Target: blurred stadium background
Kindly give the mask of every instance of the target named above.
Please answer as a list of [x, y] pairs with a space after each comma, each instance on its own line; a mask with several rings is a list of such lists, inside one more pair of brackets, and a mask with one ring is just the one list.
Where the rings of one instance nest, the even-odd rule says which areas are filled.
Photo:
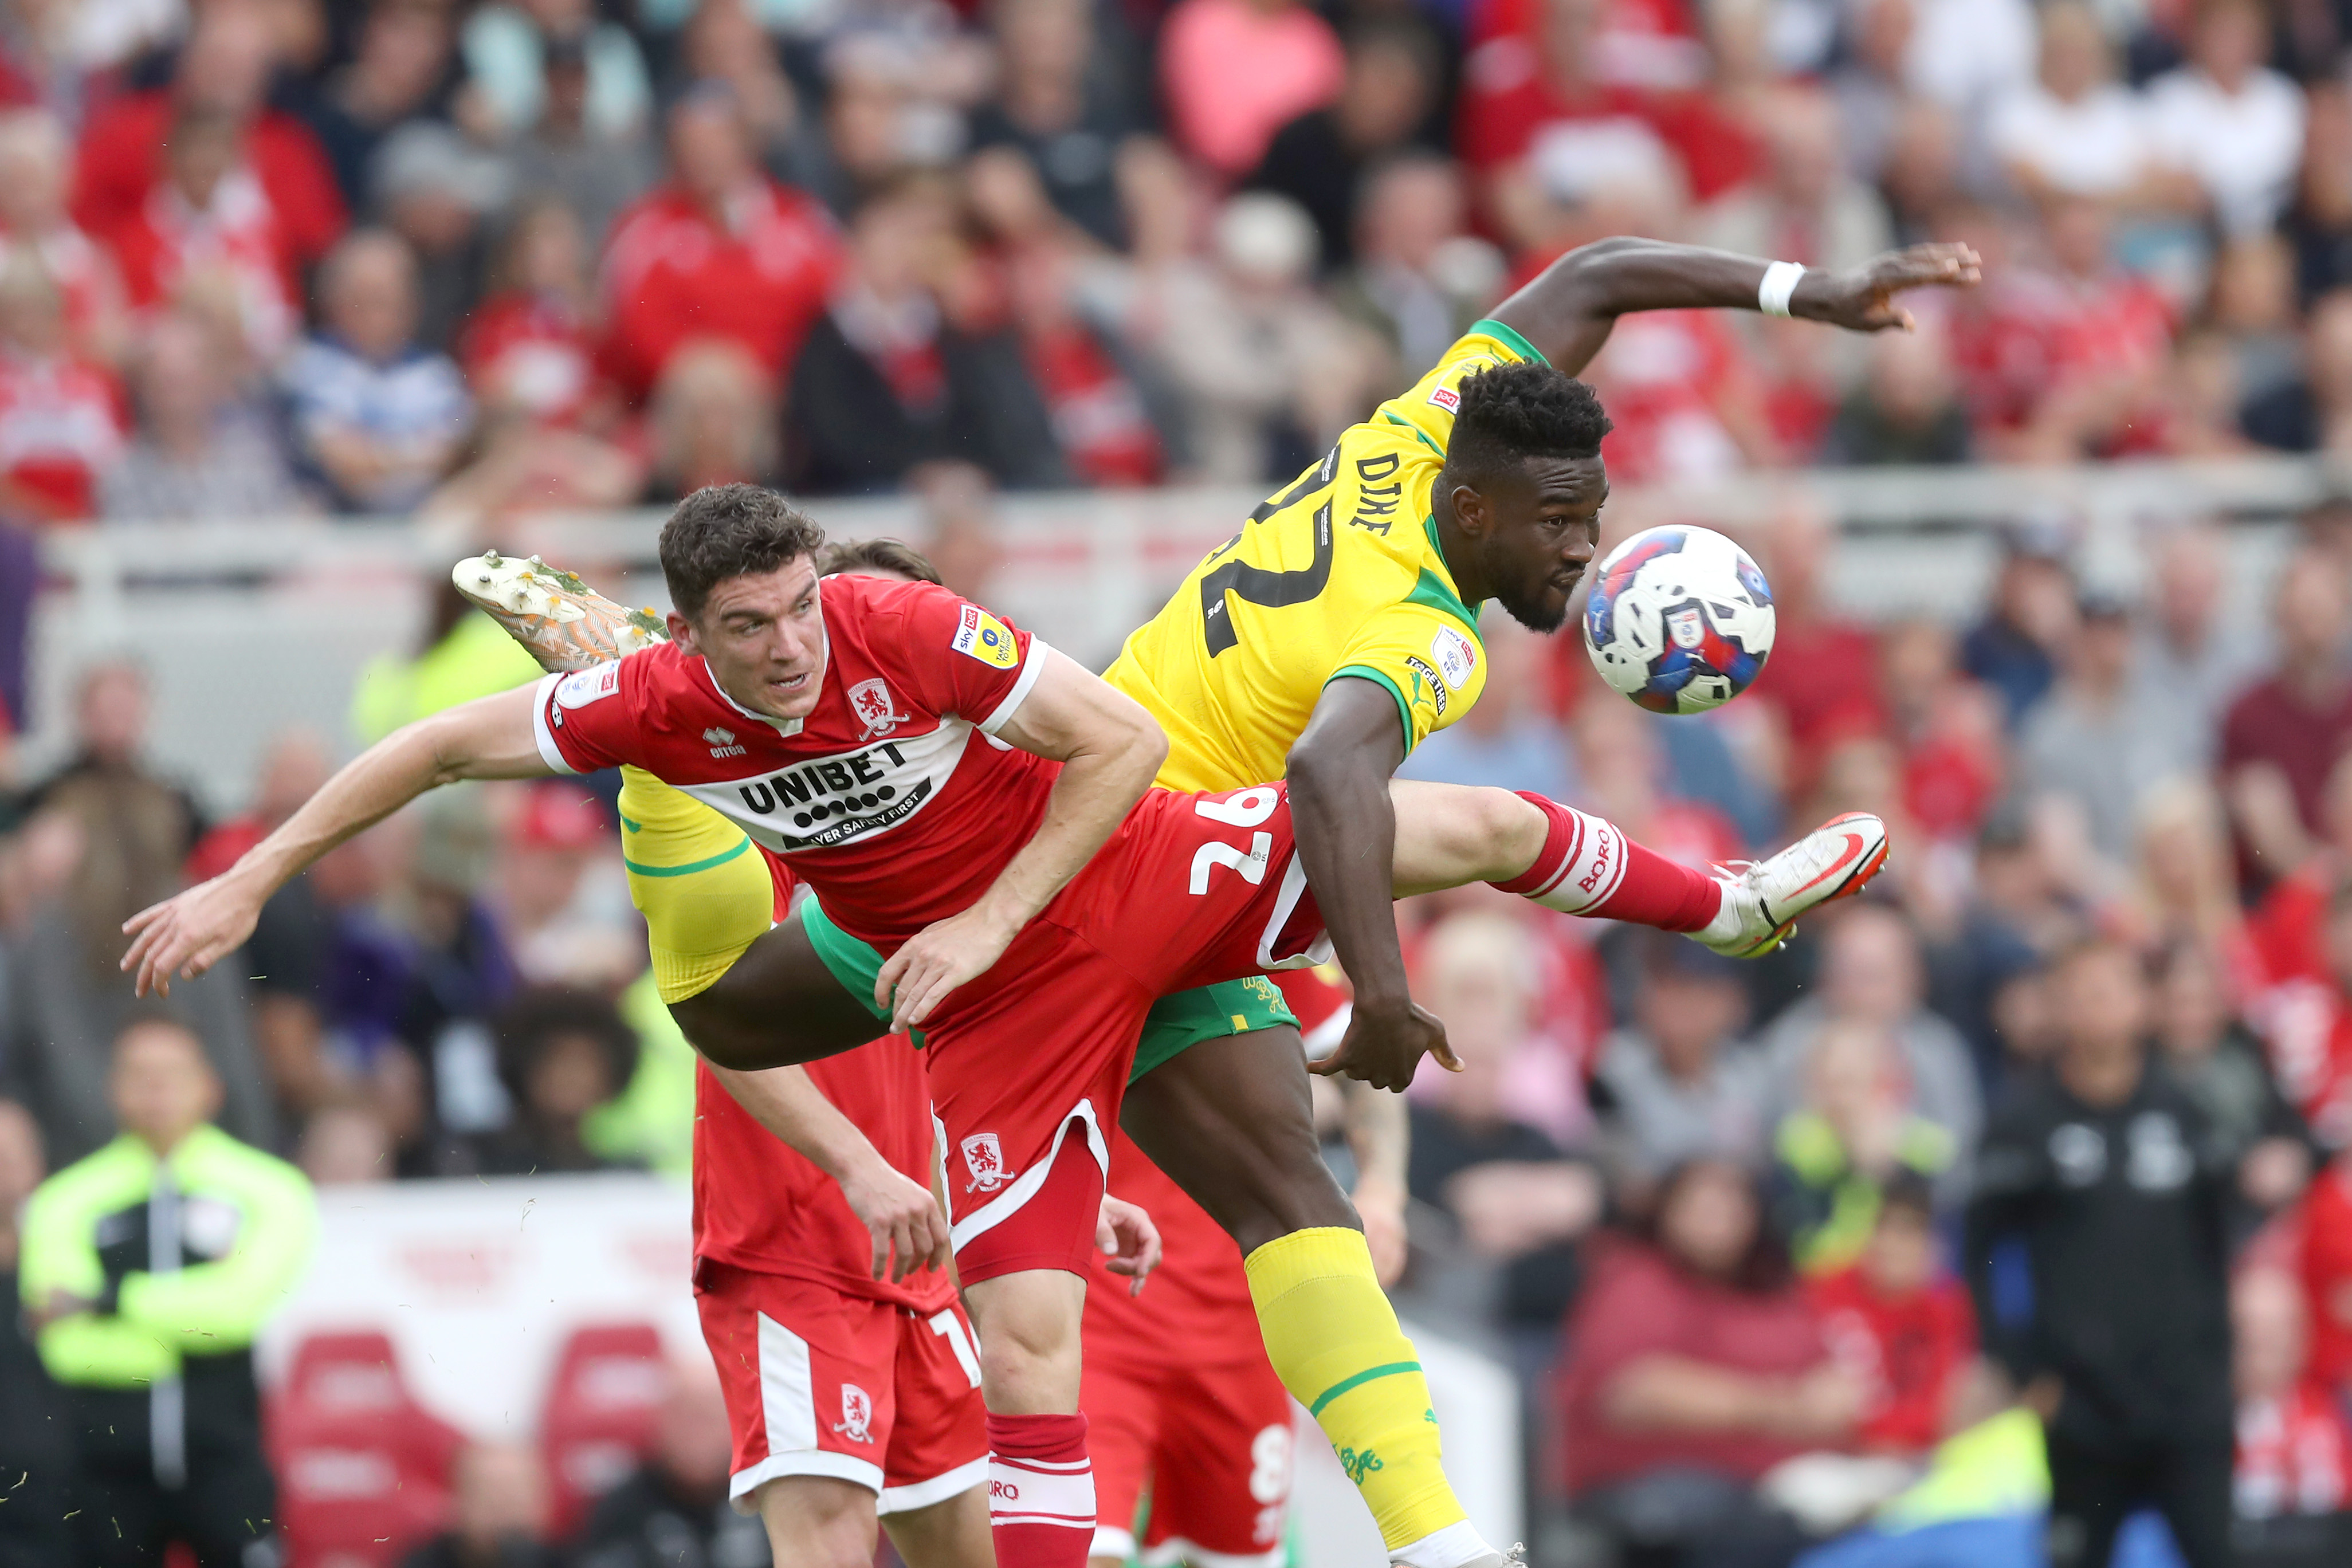
[[[2160, 1002], [2151, 1044], [2222, 1129], [2235, 1347], [2147, 1328], [2179, 1378], [2234, 1383], [2237, 1554], [2277, 1565], [2352, 1562], [2352, 7], [2319, 0], [0, 0], [0, 1263], [36, 1184], [112, 1135], [103, 1074], [129, 997], [111, 967], [123, 915], [235, 857], [357, 747], [425, 710], [522, 678], [529, 664], [446, 590], [447, 563], [485, 545], [541, 553], [646, 603], [661, 505], [719, 479], [789, 486], [840, 536], [907, 538], [965, 591], [1099, 665], [1199, 554], [1520, 278], [1586, 239], [1637, 232], [1837, 267], [1909, 239], [1965, 239], [1987, 258], [1981, 290], [1919, 304], [1919, 331], [1867, 341], [1750, 315], [1629, 317], [1591, 373], [1615, 421], [1607, 540], [1667, 520], [1724, 528], [1758, 555], [1780, 600], [1780, 648], [1750, 696], [1706, 718], [1659, 721], [1605, 697], [1575, 642], [1493, 627], [1487, 700], [1408, 770], [1552, 792], [1697, 860], [1757, 852], [1834, 809], [1885, 814], [1898, 848], [1881, 895], [1731, 976], [1508, 899], [1443, 898], [1404, 910], [1421, 990], [1476, 1070], [1414, 1090], [1413, 1262], [1402, 1287], [1481, 1524], [1550, 1564], [1709, 1563], [1591, 1503], [1631, 1484], [1605, 1394], [1659, 1257], [1662, 1174], [1704, 1156], [1798, 1267], [1692, 1298], [1795, 1335], [1804, 1418], [1641, 1441], [1649, 1472], [1711, 1467], [1833, 1536], [1917, 1475], [1985, 1484], [1904, 1494], [1815, 1562], [1909, 1563], [1925, 1531], [1976, 1523], [1966, 1561], [2038, 1563], [2036, 1463], [1935, 1446], [1997, 1406], [1957, 1279], [1973, 1155], [1991, 1106], [2079, 1042], [2048, 967], [2087, 933], [2137, 949]], [[604, 801], [551, 784], [455, 792], [383, 825], [289, 888], [246, 956], [179, 999], [225, 1083], [224, 1128], [303, 1167], [323, 1227], [304, 1279], [260, 1330], [271, 1457], [296, 1568], [389, 1564], [453, 1529], [455, 1560], [506, 1532], [514, 1563], [652, 1563], [630, 1540], [583, 1541], [587, 1494], [646, 1467], [708, 1479], [714, 1416], [685, 1298], [688, 1055], [653, 1002]], [[49, 1392], [13, 1329], [0, 1351], [0, 1495], [57, 1452]], [[1355, 1500], [1313, 1440], [1296, 1550], [1316, 1568], [1378, 1562]], [[1919, 1186], [1940, 1262], [1897, 1283], [1888, 1192]], [[70, 1562], [26, 1493], [0, 1503], [0, 1563]], [[1900, 1461], [1890, 1472], [1806, 1487], [1783, 1462], [1824, 1452]], [[757, 1531], [701, 1541], [714, 1568], [766, 1561]], [[2133, 1563], [2174, 1561], [2153, 1522], [2127, 1540]]]

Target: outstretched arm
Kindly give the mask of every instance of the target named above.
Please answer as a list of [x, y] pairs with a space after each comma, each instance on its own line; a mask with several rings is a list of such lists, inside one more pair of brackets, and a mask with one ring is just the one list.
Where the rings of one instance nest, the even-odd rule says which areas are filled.
[[[1620, 237], [1595, 242], [1565, 254], [1493, 311], [1492, 318], [1514, 329], [1558, 368], [1575, 375], [1600, 351], [1619, 315], [1647, 310], [1712, 308], [1757, 309], [1769, 260], [1656, 240]], [[1913, 324], [1911, 315], [1895, 301], [1895, 295], [1919, 287], [1968, 287], [1979, 280], [1979, 258], [1967, 246], [1937, 244], [1887, 253], [1850, 270], [1805, 269], [1787, 299], [1788, 314], [1869, 333]]]
[[1351, 1018], [1339, 1051], [1312, 1068], [1320, 1074], [1343, 1073], [1382, 1089], [1401, 1090], [1412, 1082], [1421, 1054], [1431, 1051], [1449, 1069], [1459, 1069], [1439, 1021], [1412, 1002], [1392, 908], [1397, 822], [1390, 794], [1390, 779], [1406, 753], [1396, 700], [1386, 688], [1370, 680], [1343, 675], [1329, 682], [1287, 758], [1286, 772], [1297, 851], [1339, 961], [1355, 990]]
[[333, 847], [401, 808], [431, 788], [467, 779], [513, 779], [551, 776], [553, 772], [539, 753], [533, 729], [534, 684], [450, 708], [397, 730], [339, 770], [308, 802], [226, 873], [134, 915], [123, 927], [134, 938], [120, 967], [136, 970], [135, 991], [167, 994], [171, 979], [198, 976], [248, 938], [263, 904], [279, 887]]
[[875, 1005], [892, 1009], [891, 1030], [899, 1032], [920, 1024], [947, 994], [989, 969], [1017, 934], [1101, 848], [1140, 799], [1167, 755], [1167, 737], [1146, 709], [1066, 656], [1051, 651], [1034, 685], [998, 734], [1012, 745], [1063, 764], [1038, 828], [971, 908], [925, 928], [894, 953], [877, 977]]

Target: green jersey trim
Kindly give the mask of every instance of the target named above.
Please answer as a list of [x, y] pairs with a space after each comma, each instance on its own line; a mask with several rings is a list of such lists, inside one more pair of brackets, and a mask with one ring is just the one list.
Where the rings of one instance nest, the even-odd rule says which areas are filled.
[[[1471, 633], [1474, 641], [1479, 641], [1479, 630], [1477, 619], [1452, 586], [1424, 565], [1413, 588], [1403, 602], [1423, 604], [1456, 618]], [[1424, 518], [1424, 530], [1432, 551], [1444, 560], [1433, 514]]]
[[1411, 703], [1393, 677], [1384, 672], [1368, 665], [1351, 664], [1334, 671], [1325, 683], [1326, 687], [1333, 681], [1345, 677], [1359, 678], [1375, 683], [1387, 689], [1397, 703], [1407, 756], [1413, 748], [1415, 742]]
[[1497, 340], [1529, 362], [1548, 362], [1548, 358], [1538, 350], [1522, 335], [1513, 328], [1496, 319], [1489, 318], [1474, 322], [1466, 335], [1483, 335]]
[[1383, 411], [1383, 417], [1391, 423], [1412, 431], [1416, 437], [1442, 458], [1446, 455], [1444, 449], [1441, 447], [1424, 432], [1409, 421], [1391, 412]]
[[1391, 1375], [1422, 1373], [1423, 1369], [1417, 1361], [1406, 1361], [1370, 1367], [1340, 1381], [1324, 1391], [1309, 1406], [1310, 1416], [1318, 1416], [1331, 1403], [1347, 1393], [1365, 1384]]
[[625, 867], [629, 872], [650, 877], [672, 877], [695, 874], [728, 863], [749, 851], [752, 842], [747, 836], [729, 850], [698, 861], [669, 866], [657, 866], [644, 864], [624, 857]]

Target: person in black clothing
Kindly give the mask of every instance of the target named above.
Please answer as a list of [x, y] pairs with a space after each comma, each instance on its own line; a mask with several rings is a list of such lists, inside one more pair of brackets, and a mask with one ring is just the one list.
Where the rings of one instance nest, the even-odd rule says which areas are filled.
[[1441, 51], [1425, 24], [1397, 16], [1368, 22], [1351, 31], [1347, 43], [1348, 68], [1338, 100], [1292, 120], [1276, 132], [1258, 167], [1244, 182], [1245, 188], [1275, 192], [1295, 200], [1309, 214], [1319, 235], [1321, 267], [1328, 272], [1352, 261], [1357, 207], [1367, 175], [1375, 165], [1411, 146], [1428, 122], [1440, 93]]
[[1115, 51], [1097, 48], [1097, 25], [1089, 0], [1002, 0], [992, 8], [1003, 79], [996, 98], [974, 109], [970, 131], [974, 150], [1008, 146], [1028, 156], [1055, 209], [1107, 247], [1125, 249], [1128, 240], [1116, 175], [1119, 155], [1132, 139], [1150, 129], [1142, 117], [1149, 92], [1139, 93], [1115, 64]]
[[[1990, 1123], [1978, 1157], [1976, 1189], [1967, 1215], [1966, 1260], [1987, 1347], [2045, 1420], [2052, 1485], [2049, 1548], [2052, 1568], [2106, 1568], [2123, 1520], [2141, 1505], [2159, 1509], [2189, 1568], [2224, 1568], [2230, 1563], [2233, 1424], [2226, 1234], [2238, 1172], [2202, 1107], [2148, 1052], [2149, 990], [2137, 956], [2113, 941], [2092, 940], [2064, 955], [2053, 975], [2063, 1042], [2053, 1068], [2021, 1082]], [[2014, 1267], [2021, 1250], [2031, 1290]]]
[[736, 1513], [729, 1502], [731, 1450], [727, 1415], [715, 1371], [707, 1358], [672, 1363], [668, 1388], [659, 1412], [653, 1451], [643, 1467], [600, 1499], [572, 1549], [572, 1568], [770, 1568], [772, 1559], [765, 1528], [757, 1516]]

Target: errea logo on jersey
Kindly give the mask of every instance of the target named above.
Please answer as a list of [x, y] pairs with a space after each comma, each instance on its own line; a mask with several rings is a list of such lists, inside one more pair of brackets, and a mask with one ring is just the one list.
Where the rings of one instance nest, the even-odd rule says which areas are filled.
[[1467, 684], [1476, 668], [1478, 654], [1475, 644], [1465, 635], [1450, 627], [1441, 627], [1430, 645], [1432, 657], [1447, 687], [1459, 691]]
[[737, 737], [733, 732], [723, 727], [714, 727], [702, 731], [702, 738], [709, 745], [709, 755], [715, 758], [747, 755], [747, 748], [737, 742]]
[[1018, 651], [1011, 630], [990, 614], [971, 604], [963, 605], [960, 622], [950, 643], [951, 648], [1000, 670], [1010, 670], [1017, 664]]

